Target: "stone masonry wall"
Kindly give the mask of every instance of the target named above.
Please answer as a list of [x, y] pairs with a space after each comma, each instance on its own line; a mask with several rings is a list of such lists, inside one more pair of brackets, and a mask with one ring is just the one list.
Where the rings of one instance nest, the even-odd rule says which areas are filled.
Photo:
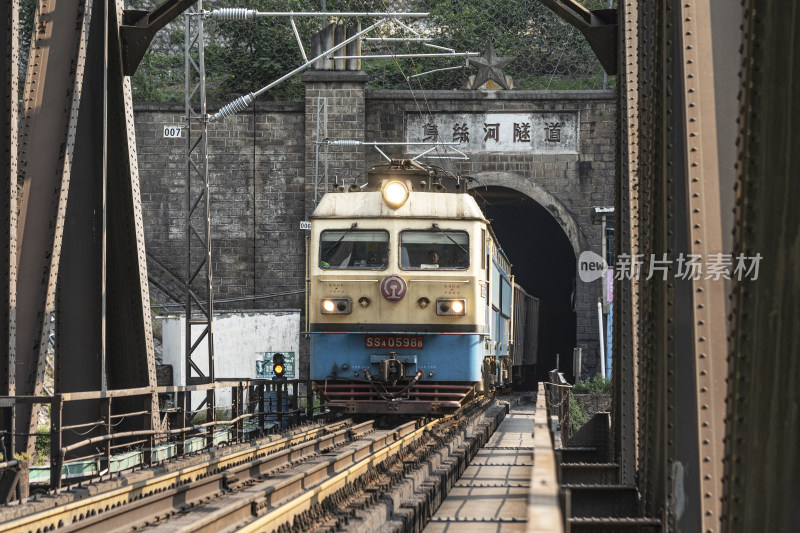
[[[304, 289], [305, 233], [298, 228], [304, 218], [305, 180], [305, 144], [301, 133], [304, 128], [303, 107], [298, 104], [279, 104], [267, 103], [209, 126], [209, 167], [212, 201], [212, 239], [216, 308], [222, 309], [301, 308], [305, 299], [302, 294], [283, 294]], [[182, 124], [183, 105], [141, 104], [136, 106], [135, 116], [145, 222], [147, 253], [180, 279], [185, 279], [185, 221], [186, 207], [185, 184], [185, 139], [165, 139], [162, 135], [162, 126]]]
[[[364, 142], [365, 138], [365, 92], [364, 85], [368, 79], [367, 75], [360, 71], [310, 71], [301, 77], [305, 83], [305, 138], [306, 144], [305, 157], [307, 173], [306, 192], [306, 212], [309, 216], [314, 210], [315, 191], [324, 174], [324, 150], [320, 147], [318, 164], [316, 145], [318, 128], [317, 119], [317, 112], [319, 101], [324, 98], [327, 102], [327, 133], [330, 140], [352, 140]], [[344, 180], [350, 181], [365, 171], [365, 151], [363, 145], [328, 147], [328, 183], [332, 185], [337, 180], [340, 184]], [[319, 133], [320, 141], [324, 139], [324, 115], [320, 115]]]

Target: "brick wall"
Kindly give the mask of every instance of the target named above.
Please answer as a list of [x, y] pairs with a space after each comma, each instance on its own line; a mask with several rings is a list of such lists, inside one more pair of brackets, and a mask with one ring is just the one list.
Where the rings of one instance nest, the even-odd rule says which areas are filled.
[[[306, 144], [305, 157], [307, 173], [307, 189], [306, 211], [309, 216], [314, 208], [315, 190], [324, 173], [323, 149], [318, 159], [316, 145], [318, 130], [321, 141], [323, 137], [324, 115], [320, 114], [319, 129], [317, 122], [318, 107], [321, 98], [327, 102], [327, 131], [329, 140], [365, 140], [365, 92], [364, 85], [369, 77], [361, 71], [310, 71], [301, 77], [305, 83], [305, 138]], [[349, 181], [365, 171], [365, 150], [363, 146], [344, 146], [328, 148], [328, 180], [331, 185], [338, 179], [340, 184], [343, 180]]]
[[[305, 145], [302, 135], [304, 120], [302, 105], [266, 103], [209, 126], [209, 174], [211, 182], [215, 292], [217, 309], [300, 308], [303, 304], [303, 295], [297, 294], [268, 298], [262, 296], [301, 290], [304, 283], [305, 233], [298, 228], [304, 218], [305, 180]], [[135, 116], [148, 254], [180, 279], [185, 279], [185, 217], [186, 209], [185, 184], [185, 139], [163, 139], [162, 128], [164, 124], [181, 124], [183, 105], [141, 104], [136, 106]]]

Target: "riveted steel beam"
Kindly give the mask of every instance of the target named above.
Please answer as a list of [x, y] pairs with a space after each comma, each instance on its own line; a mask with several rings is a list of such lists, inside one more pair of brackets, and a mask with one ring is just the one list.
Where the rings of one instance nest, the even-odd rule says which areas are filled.
[[156, 33], [166, 25], [194, 4], [198, 0], [167, 0], [151, 11], [137, 10], [125, 10], [119, 29], [123, 73], [128, 76], [132, 76], [135, 72]]
[[[689, 251], [706, 259], [723, 252], [720, 201], [720, 179], [718, 167], [714, 75], [710, 0], [676, 1], [674, 17], [676, 47], [680, 42], [682, 108], [674, 110], [682, 114], [684, 159], [682, 172], [685, 185], [685, 197], [688, 226]], [[727, 325], [724, 281], [704, 278], [692, 280], [692, 323], [693, 331], [695, 419], [697, 440], [700, 521], [703, 532], [719, 528], [721, 510], [726, 377], [727, 371]]]
[[[19, 213], [17, 244], [18, 248], [16, 378], [18, 395], [41, 395], [49, 333], [55, 308], [55, 292], [61, 251], [81, 93], [91, 6], [91, 0], [60, 0], [56, 2], [39, 1], [34, 20], [34, 31], [23, 98], [23, 129], [21, 139], [19, 163], [23, 187]], [[29, 435], [17, 441], [17, 450], [33, 454], [39, 405], [17, 407], [17, 432]]]
[[[668, 530], [714, 530], [718, 526], [721, 485], [723, 407], [726, 323], [723, 281], [678, 272], [680, 258], [695, 256], [705, 261], [722, 251], [717, 139], [709, 0], [682, 2], [667, 0], [638, 2], [638, 92], [635, 105], [638, 118], [638, 213], [628, 221], [639, 233], [631, 242], [631, 254], [638, 243], [642, 270], [630, 284], [638, 289], [638, 317], [623, 332], [633, 331], [638, 337], [639, 405], [638, 481], [645, 515], [660, 517]], [[648, 261], [666, 259], [669, 266], [663, 277], [649, 269]], [[631, 89], [625, 78], [623, 93]]]
[[[155, 387], [157, 383], [147, 274], [143, 216], [136, 149], [131, 79], [124, 74], [119, 29], [122, 25], [123, 11], [123, 0], [116, 0], [109, 11], [108, 88], [108, 220], [108, 241], [106, 273], [107, 285], [107, 376], [109, 388]], [[146, 402], [151, 411], [149, 419], [134, 422], [154, 430], [162, 425], [158, 415], [157, 394], [152, 394]], [[119, 407], [124, 410], [137, 411], [142, 405], [125, 405], [121, 403]]]
[[800, 308], [798, 270], [800, 259], [800, 211], [797, 207], [800, 190], [797, 169], [800, 164], [800, 102], [797, 89], [800, 84], [800, 10], [794, 3], [743, 1], [745, 11], [738, 143], [737, 190], [734, 257], [762, 258], [757, 278], [734, 279], [727, 427], [722, 532], [789, 531], [797, 529], [797, 495], [800, 491], [800, 356]]
[[[102, 2], [94, 5], [87, 44], [86, 63], [72, 165], [73, 178], [68, 202], [57, 289], [55, 391], [62, 393], [115, 388], [130, 388], [156, 385], [151, 320], [144, 248], [143, 226], [136, 159], [130, 88], [119, 61], [118, 29], [122, 2], [112, 2], [108, 17], [104, 16]], [[66, 426], [99, 420], [100, 401], [64, 405], [63, 422]], [[127, 417], [117, 429], [138, 429], [158, 426], [158, 415], [154, 413], [149, 417]], [[158, 406], [154, 397], [147, 399], [143, 407], [139, 398], [129, 405], [124, 402], [114, 402], [115, 412], [148, 410]], [[64, 444], [82, 440], [83, 436], [65, 433]]]
[[[0, 42], [3, 46], [4, 74], [0, 83], [0, 108], [2, 112], [2, 129], [0, 133], [0, 186], [2, 198], [0, 202], [0, 241], [6, 244], [0, 247], [0, 291], [2, 295], [2, 306], [0, 310], [0, 340], [3, 363], [0, 363], [0, 395], [14, 395], [15, 391], [16, 307], [17, 173], [18, 113], [18, 30], [19, 0], [7, 0], [2, 3], [2, 17], [6, 22], [0, 25]], [[0, 409], [0, 431], [4, 431], [2, 452], [6, 455], [13, 449], [14, 420], [10, 409]]]
[[575, 0], [538, 0], [582, 33], [606, 72], [610, 75], [617, 74], [617, 9], [588, 10]]
[[[617, 171], [615, 225], [618, 236], [615, 245], [615, 257], [637, 250], [638, 226], [636, 222], [638, 211], [638, 58], [638, 3], [634, 0], [627, 0], [621, 8], [621, 27], [619, 49], [623, 51], [619, 72], [618, 93], [619, 110], [617, 153]], [[630, 279], [615, 279], [614, 324], [615, 361], [613, 367], [613, 430], [615, 453], [620, 465], [619, 482], [624, 485], [634, 485], [636, 477], [637, 416], [638, 398], [637, 378], [638, 344], [636, 333], [632, 325], [634, 315], [638, 316], [638, 286], [632, 284]]]
[[[71, 168], [70, 188], [67, 203], [56, 290], [56, 325], [54, 371], [54, 385], [56, 394], [102, 389], [104, 382], [102, 375], [104, 343], [103, 334], [103, 257], [105, 230], [102, 179], [103, 179], [104, 117], [105, 92], [104, 87], [104, 1], [92, 3], [86, 47], [86, 55]], [[61, 423], [66, 426], [90, 423], [100, 419], [100, 402], [95, 401], [64, 403], [61, 412]], [[68, 431], [63, 433], [62, 445], [69, 445], [86, 437], [97, 436], [100, 428], [90, 428], [86, 436]], [[81, 450], [78, 456], [89, 455], [94, 450]]]
[[[39, 5], [24, 95], [24, 133], [20, 159], [23, 188], [18, 235], [19, 255], [17, 362], [17, 394], [40, 395], [51, 319], [56, 314], [56, 392], [67, 392], [156, 385], [142, 215], [135, 147], [130, 81], [123, 75], [118, 30], [122, 19], [122, 2], [111, 2], [106, 18], [103, 4], [85, 0], [60, 0]], [[157, 397], [154, 393], [142, 406], [140, 400], [114, 402], [118, 412], [149, 411], [148, 415], [125, 418], [124, 427], [158, 427]], [[98, 401], [64, 410], [64, 422], [68, 425], [96, 421], [100, 417]], [[17, 408], [17, 432], [34, 434], [38, 420], [37, 406]], [[30, 437], [17, 444], [17, 450], [32, 452], [34, 439]]]

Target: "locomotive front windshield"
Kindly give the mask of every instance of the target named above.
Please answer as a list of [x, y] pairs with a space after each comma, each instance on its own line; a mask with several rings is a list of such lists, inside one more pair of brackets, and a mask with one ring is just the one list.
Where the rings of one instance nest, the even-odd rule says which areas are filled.
[[402, 231], [400, 235], [400, 248], [401, 266], [405, 269], [466, 269], [469, 265], [469, 237], [467, 232], [434, 229], [421, 231], [410, 230]]
[[320, 236], [320, 267], [326, 269], [385, 269], [388, 263], [389, 235], [387, 231], [379, 230], [361, 230], [349, 229], [347, 230], [324, 230]]

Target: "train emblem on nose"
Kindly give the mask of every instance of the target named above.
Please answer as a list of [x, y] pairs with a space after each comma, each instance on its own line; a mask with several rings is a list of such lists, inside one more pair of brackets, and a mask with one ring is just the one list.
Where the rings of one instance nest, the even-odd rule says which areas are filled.
[[395, 275], [391, 275], [384, 278], [381, 283], [380, 286], [381, 293], [386, 300], [391, 301], [399, 301], [404, 297], [407, 291], [407, 285], [405, 281], [402, 277]]

